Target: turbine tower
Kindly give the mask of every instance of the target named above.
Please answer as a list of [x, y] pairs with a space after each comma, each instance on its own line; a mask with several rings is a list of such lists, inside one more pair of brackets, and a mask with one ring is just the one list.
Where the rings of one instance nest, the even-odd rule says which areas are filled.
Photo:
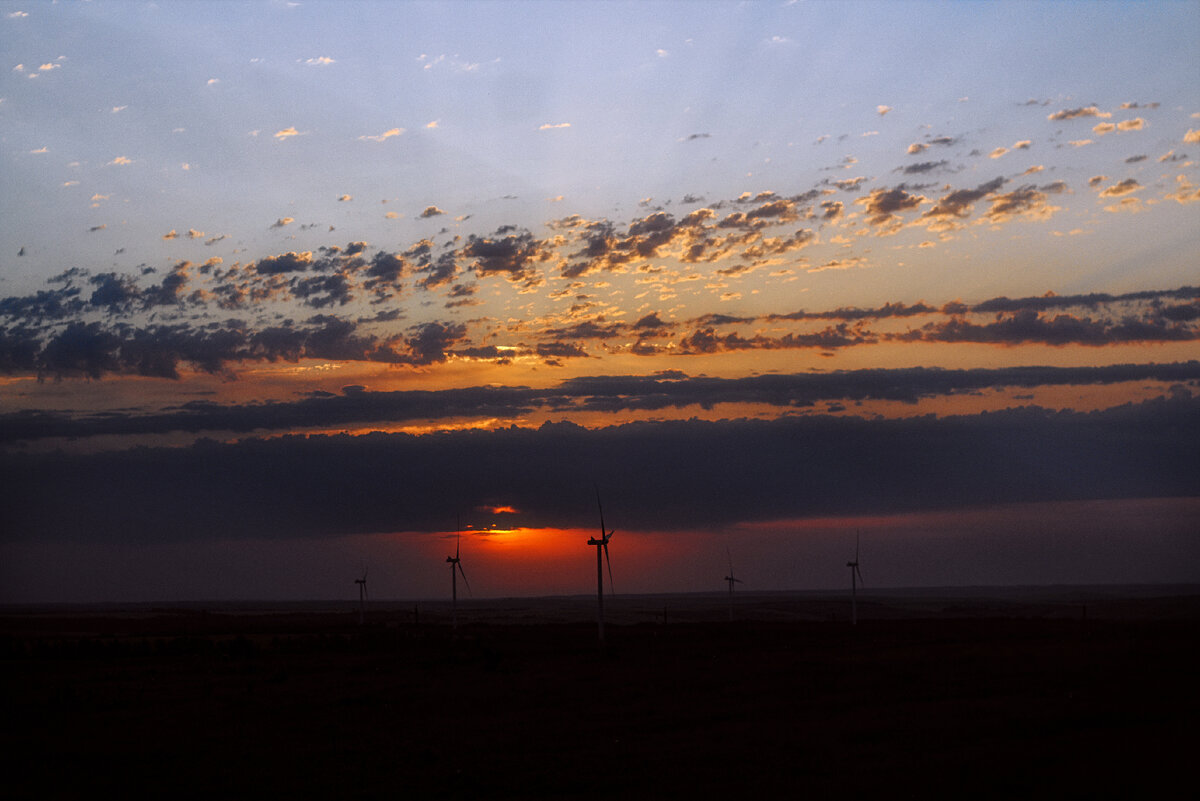
[[610, 592], [613, 584], [608, 551], [608, 543], [614, 531], [606, 530], [598, 488], [596, 492], [600, 516], [601, 538], [589, 538], [587, 545], [597, 546], [598, 615], [598, 634], [600, 643], [604, 644], [604, 601], [603, 578], [603, 565], [607, 562], [610, 581]]
[[857, 583], [863, 581], [859, 567], [859, 545], [860, 535], [856, 530], [856, 551], [854, 560], [847, 563], [847, 567], [851, 569], [852, 585], [852, 625], [856, 625], [857, 621], [856, 606], [856, 601]]
[[360, 612], [359, 619], [359, 624], [363, 626], [365, 614], [365, 604], [368, 598], [367, 589], [367, 569], [365, 566], [362, 577], [354, 581], [359, 587]]
[[459, 529], [456, 533], [456, 551], [454, 557], [448, 556], [445, 561], [451, 565], [450, 570], [452, 578], [452, 612], [453, 626], [456, 631], [457, 627], [457, 577], [460, 573], [469, 592], [469, 582], [468, 582], [460, 562], [460, 551], [461, 523], [459, 523]]
[[727, 555], [729, 562], [729, 574], [723, 579], [728, 582], [729, 596], [729, 618], [732, 623], [734, 616], [733, 599], [735, 583], [744, 583], [739, 579], [735, 578], [732, 563], [731, 555], [727, 547]]

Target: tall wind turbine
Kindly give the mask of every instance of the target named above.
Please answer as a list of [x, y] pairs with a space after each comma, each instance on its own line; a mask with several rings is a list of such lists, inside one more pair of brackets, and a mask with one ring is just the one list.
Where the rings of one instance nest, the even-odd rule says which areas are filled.
[[452, 593], [453, 627], [457, 630], [457, 577], [460, 572], [469, 592], [469, 582], [468, 582], [460, 562], [460, 550], [461, 524], [459, 524], [459, 529], [456, 533], [456, 551], [453, 557], [448, 556], [445, 561], [451, 565], [450, 570], [452, 578]]
[[603, 563], [607, 563], [610, 581], [610, 592], [613, 584], [608, 551], [608, 543], [614, 532], [606, 530], [598, 488], [596, 492], [600, 516], [601, 538], [590, 538], [587, 544], [597, 546], [598, 613], [598, 632], [599, 640], [603, 645], [604, 639], [604, 604], [602, 552], [603, 550]]
[[856, 625], [857, 620], [856, 609], [856, 601], [857, 583], [863, 581], [859, 567], [859, 544], [860, 536], [856, 530], [856, 551], [854, 560], [847, 563], [847, 567], [851, 569], [852, 585], [852, 625]]
[[365, 604], [368, 598], [367, 589], [367, 568], [365, 567], [361, 578], [354, 580], [359, 587], [360, 612], [359, 619], [359, 624], [363, 626], [365, 613]]
[[729, 596], [729, 618], [731, 622], [734, 617], [733, 599], [735, 583], [744, 583], [739, 579], [735, 578], [732, 563], [731, 555], [727, 547], [727, 556], [729, 560], [729, 573], [724, 580], [728, 582]]

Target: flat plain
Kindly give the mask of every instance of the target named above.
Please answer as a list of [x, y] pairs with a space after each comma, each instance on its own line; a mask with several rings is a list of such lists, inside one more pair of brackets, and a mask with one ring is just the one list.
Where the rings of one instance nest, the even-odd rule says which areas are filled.
[[851, 626], [845, 593], [742, 593], [731, 607], [723, 594], [610, 598], [604, 649], [597, 644], [594, 598], [498, 599], [463, 602], [455, 631], [448, 602], [371, 603], [361, 625], [357, 603], [198, 604], [0, 609], [0, 659], [6, 717], [2, 745], [10, 766], [4, 795], [14, 798], [146, 797], [433, 798], [710, 798], [714, 797], [1069, 798], [1147, 796], [1177, 787], [1194, 755], [1194, 723], [1200, 713], [1200, 586], [887, 591], [859, 596], [859, 625]]

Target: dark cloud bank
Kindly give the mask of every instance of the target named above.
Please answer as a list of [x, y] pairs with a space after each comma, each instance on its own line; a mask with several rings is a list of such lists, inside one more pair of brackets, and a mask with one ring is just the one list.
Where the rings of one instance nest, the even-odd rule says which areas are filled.
[[914, 404], [923, 398], [1001, 388], [1106, 384], [1136, 381], [1176, 383], [1200, 382], [1200, 361], [1178, 363], [1063, 368], [1038, 366], [990, 369], [948, 369], [926, 368], [882, 369], [727, 378], [692, 377], [674, 370], [647, 376], [599, 376], [574, 378], [550, 388], [478, 386], [458, 389], [372, 392], [357, 386], [345, 387], [341, 395], [319, 391], [301, 400], [239, 404], [194, 401], [156, 413], [113, 411], [84, 415], [58, 411], [26, 410], [0, 415], [0, 445], [54, 438], [217, 431], [239, 433], [353, 425], [400, 423], [456, 418], [512, 419], [537, 411], [566, 413], [583, 411], [615, 413], [696, 407], [711, 409], [721, 403], [752, 403], [799, 410], [822, 402], [895, 401]]
[[500, 503], [517, 507], [521, 526], [594, 526], [593, 483], [600, 486], [617, 530], [713, 530], [736, 522], [819, 515], [874, 514], [1018, 502], [1149, 497], [1195, 497], [1200, 486], [1200, 400], [1180, 391], [1170, 397], [1089, 414], [1026, 408], [962, 417], [879, 420], [817, 416], [751, 421], [633, 423], [590, 431], [569, 423], [547, 424], [536, 430], [514, 428], [424, 435], [294, 436], [221, 445], [207, 440], [185, 449], [138, 449], [94, 455], [0, 455], [0, 477], [7, 492], [0, 527], [8, 542], [156, 542], [224, 538], [313, 538], [372, 532], [443, 529], [453, 511]]

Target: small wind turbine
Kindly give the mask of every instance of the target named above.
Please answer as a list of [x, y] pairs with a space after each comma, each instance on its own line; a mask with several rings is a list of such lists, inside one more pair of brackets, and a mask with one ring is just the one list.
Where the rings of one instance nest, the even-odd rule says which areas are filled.
[[361, 578], [354, 580], [359, 587], [360, 612], [359, 619], [360, 626], [364, 623], [365, 609], [365, 604], [368, 598], [367, 587], [367, 568], [365, 567]]
[[598, 633], [600, 644], [604, 643], [604, 603], [603, 580], [603, 568], [601, 551], [603, 551], [603, 563], [607, 563], [610, 581], [610, 592], [613, 584], [608, 551], [608, 543], [614, 532], [606, 530], [598, 488], [596, 492], [600, 516], [601, 538], [589, 538], [587, 545], [593, 545], [597, 547], [598, 614]]
[[735, 583], [744, 583], [739, 579], [735, 578], [732, 563], [731, 555], [727, 547], [727, 556], [729, 560], [729, 574], [723, 579], [728, 582], [729, 596], [729, 617], [731, 622], [734, 618], [733, 599]]
[[854, 560], [847, 563], [847, 567], [851, 569], [852, 585], [852, 625], [856, 625], [857, 620], [856, 609], [856, 601], [857, 583], [862, 581], [861, 572], [859, 568], [859, 545], [860, 535], [856, 530], [856, 551]]
[[448, 556], [445, 561], [451, 565], [450, 570], [452, 578], [452, 603], [453, 627], [457, 630], [457, 577], [460, 572], [469, 592], [469, 583], [467, 580], [460, 561], [460, 551], [461, 523], [459, 523], [459, 529], [456, 533], [456, 551], [453, 557]]

